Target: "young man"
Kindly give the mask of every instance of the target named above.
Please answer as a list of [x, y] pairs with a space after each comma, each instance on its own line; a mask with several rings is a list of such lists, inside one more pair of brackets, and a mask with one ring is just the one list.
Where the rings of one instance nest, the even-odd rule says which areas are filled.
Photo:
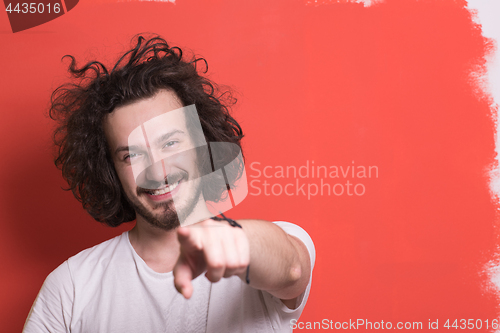
[[315, 256], [313, 243], [305, 231], [291, 223], [254, 220], [215, 220], [207, 202], [221, 203], [228, 192], [237, 192], [236, 181], [243, 179], [243, 164], [237, 153], [243, 135], [240, 127], [217, 96], [215, 86], [197, 73], [195, 64], [201, 59], [184, 60], [180, 49], [171, 47], [159, 36], [146, 40], [140, 36], [135, 46], [120, 59], [110, 72], [100, 62], [92, 62], [78, 69], [73, 57], [69, 72], [84, 79], [81, 85], [62, 86], [55, 91], [52, 98], [51, 116], [61, 122], [54, 136], [60, 151], [56, 161], [74, 194], [95, 219], [113, 226], [136, 220], [135, 226], [128, 232], [82, 252], [67, 260], [47, 277], [27, 319], [23, 332], [290, 332], [290, 320], [299, 318], [308, 296]]

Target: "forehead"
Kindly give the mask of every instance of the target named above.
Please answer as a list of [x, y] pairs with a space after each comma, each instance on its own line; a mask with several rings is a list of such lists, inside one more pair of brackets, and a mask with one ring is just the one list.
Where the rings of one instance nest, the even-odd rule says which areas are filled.
[[[140, 100], [127, 105], [118, 107], [111, 113], [104, 118], [104, 129], [109, 144], [113, 147], [122, 144], [126, 144], [128, 137], [133, 131], [154, 118], [180, 108], [184, 107], [175, 92], [168, 90], [160, 90], [157, 94], [150, 98]], [[185, 118], [183, 112], [173, 112], [168, 115], [169, 122], [169, 126], [176, 129], [186, 127]]]

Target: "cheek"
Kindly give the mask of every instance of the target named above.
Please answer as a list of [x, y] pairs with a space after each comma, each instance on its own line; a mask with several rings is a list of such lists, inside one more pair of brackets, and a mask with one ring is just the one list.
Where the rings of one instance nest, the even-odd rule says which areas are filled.
[[116, 171], [119, 179], [123, 188], [126, 192], [136, 187], [136, 184], [132, 170], [129, 166], [125, 168], [115, 168]]
[[195, 168], [197, 171], [197, 162], [195, 149], [190, 149], [176, 154], [165, 159], [165, 164], [170, 167], [173, 168], [185, 171], [191, 174]]

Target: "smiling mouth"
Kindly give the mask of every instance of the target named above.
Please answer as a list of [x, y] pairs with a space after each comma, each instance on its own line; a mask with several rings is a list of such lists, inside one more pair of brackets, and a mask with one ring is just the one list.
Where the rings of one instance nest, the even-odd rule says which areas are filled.
[[146, 190], [145, 192], [150, 195], [155, 196], [166, 194], [172, 191], [179, 185], [180, 181], [180, 180], [175, 183], [164, 188], [155, 190]]

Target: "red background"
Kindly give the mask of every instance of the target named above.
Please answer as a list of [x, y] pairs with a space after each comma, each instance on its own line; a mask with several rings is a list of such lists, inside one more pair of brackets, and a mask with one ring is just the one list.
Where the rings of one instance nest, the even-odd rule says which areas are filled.
[[[82, 1], [71, 12], [43, 25], [13, 35], [6, 14], [0, 14], [1, 72], [0, 172], [0, 323], [2, 332], [20, 332], [31, 305], [46, 275], [71, 255], [131, 228], [131, 224], [117, 229], [102, 226], [87, 215], [71, 194], [60, 189], [66, 185], [52, 162], [51, 132], [53, 125], [46, 115], [51, 91], [66, 80], [66, 64], [59, 61], [64, 54], [74, 54], [81, 62], [97, 58], [109, 64], [128, 47], [132, 36], [140, 32], [156, 32], [175, 45], [191, 49], [208, 60], [211, 79], [235, 88], [239, 101], [234, 111], [246, 135], [244, 142], [247, 164], [258, 162], [263, 166], [301, 166], [314, 160], [315, 165], [338, 166], [362, 165], [379, 167], [379, 178], [350, 180], [364, 183], [367, 192], [362, 196], [298, 196], [250, 195], [230, 216], [291, 221], [306, 229], [316, 244], [317, 258], [311, 294], [300, 321], [367, 319], [371, 321], [421, 321], [426, 329], [428, 320], [465, 319], [493, 319], [498, 317], [498, 298], [483, 268], [493, 258], [497, 241], [495, 225], [497, 209], [490, 194], [488, 172], [494, 162], [494, 123], [490, 98], [475, 80], [484, 68], [484, 58], [491, 48], [466, 8], [465, 0], [389, 0], [369, 7], [343, 1], [314, 5], [292, 0], [218, 1], [177, 0], [176, 4], [153, 2]], [[271, 178], [267, 182], [285, 185], [296, 180]], [[330, 184], [345, 183], [346, 179], [326, 179]], [[299, 179], [305, 183], [320, 183], [317, 179]], [[247, 168], [248, 176], [257, 174]]]

